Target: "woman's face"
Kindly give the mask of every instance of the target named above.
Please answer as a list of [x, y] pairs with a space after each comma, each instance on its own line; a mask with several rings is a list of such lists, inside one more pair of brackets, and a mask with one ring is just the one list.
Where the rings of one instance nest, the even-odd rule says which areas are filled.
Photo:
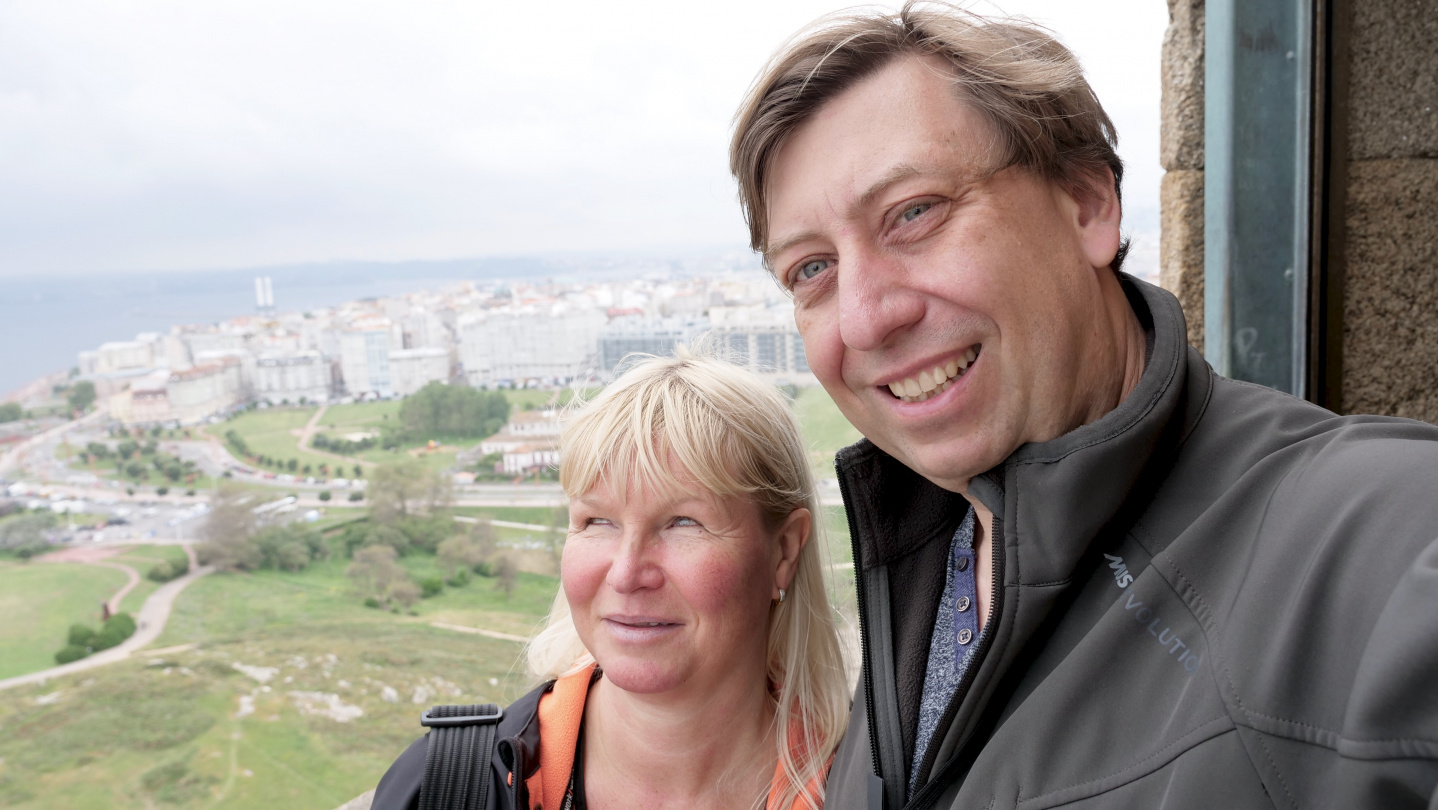
[[629, 482], [622, 488], [605, 481], [570, 503], [570, 532], [562, 555], [562, 582], [578, 633], [613, 685], [630, 692], [652, 694], [675, 690], [711, 693], [724, 678], [764, 678], [768, 614], [780, 587], [788, 589], [800, 549], [808, 536], [809, 512], [799, 508], [776, 530], [767, 528], [756, 504], [735, 498], [720, 499], [694, 485], [682, 493], [662, 494]]

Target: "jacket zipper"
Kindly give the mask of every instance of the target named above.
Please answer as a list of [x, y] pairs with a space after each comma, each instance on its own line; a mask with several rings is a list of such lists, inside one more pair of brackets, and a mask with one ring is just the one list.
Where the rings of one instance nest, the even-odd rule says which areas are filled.
[[863, 572], [858, 533], [853, 510], [848, 509], [851, 500], [846, 476], [840, 473], [839, 484], [851, 537], [851, 552], [854, 563], [856, 599], [861, 647], [861, 657], [869, 731], [872, 771], [876, 776], [883, 778], [880, 764], [877, 729], [875, 723], [874, 694], [872, 674], [868, 665], [872, 654], [867, 629], [867, 609], [864, 589], [860, 580]]
[[[984, 625], [985, 632], [990, 629], [995, 618], [999, 615], [1003, 597], [1002, 582], [1004, 561], [1003, 546], [1002, 517], [995, 515], [989, 535], [992, 548], [991, 601]], [[955, 699], [951, 700], [936, 729], [946, 729], [951, 725], [960, 705], [964, 702], [990, 647], [995, 633], [983, 632], [973, 658], [963, 675], [955, 692]], [[938, 749], [931, 743], [921, 767], [930, 770], [928, 782], [904, 805], [906, 810], [928, 807], [941, 791], [946, 787], [947, 767], [936, 775], [931, 772]], [[964, 737], [956, 747], [953, 755], [946, 766], [957, 762], [960, 754], [970, 741], [969, 737]], [[871, 710], [871, 736], [873, 727]]]

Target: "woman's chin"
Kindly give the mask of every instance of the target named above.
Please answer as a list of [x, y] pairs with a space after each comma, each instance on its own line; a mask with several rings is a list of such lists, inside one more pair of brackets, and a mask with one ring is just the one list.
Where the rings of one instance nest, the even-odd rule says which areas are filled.
[[599, 662], [605, 679], [623, 691], [636, 694], [659, 694], [671, 691], [680, 686], [684, 680], [677, 667], [648, 661], [625, 660], [621, 658], [607, 665], [603, 662]]

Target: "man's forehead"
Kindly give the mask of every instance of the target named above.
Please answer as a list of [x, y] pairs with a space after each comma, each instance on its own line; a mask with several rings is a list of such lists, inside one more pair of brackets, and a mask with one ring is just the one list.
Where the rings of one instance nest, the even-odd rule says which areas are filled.
[[936, 58], [911, 57], [899, 60], [827, 101], [788, 137], [773, 158], [765, 191], [768, 212], [766, 256], [777, 256], [817, 223], [803, 221], [830, 215], [846, 216], [877, 201], [887, 190], [915, 177], [958, 184], [991, 175], [998, 161], [993, 128], [964, 95], [946, 64]]

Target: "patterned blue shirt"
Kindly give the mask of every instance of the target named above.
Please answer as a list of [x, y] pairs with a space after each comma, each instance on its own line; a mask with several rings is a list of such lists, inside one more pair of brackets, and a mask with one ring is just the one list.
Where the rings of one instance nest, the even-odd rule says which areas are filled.
[[926, 669], [913, 757], [909, 779], [909, 795], [917, 790], [916, 778], [930, 742], [970, 662], [979, 640], [977, 593], [975, 570], [976, 564], [974, 545], [975, 516], [971, 507], [951, 539], [944, 589], [934, 626]]

